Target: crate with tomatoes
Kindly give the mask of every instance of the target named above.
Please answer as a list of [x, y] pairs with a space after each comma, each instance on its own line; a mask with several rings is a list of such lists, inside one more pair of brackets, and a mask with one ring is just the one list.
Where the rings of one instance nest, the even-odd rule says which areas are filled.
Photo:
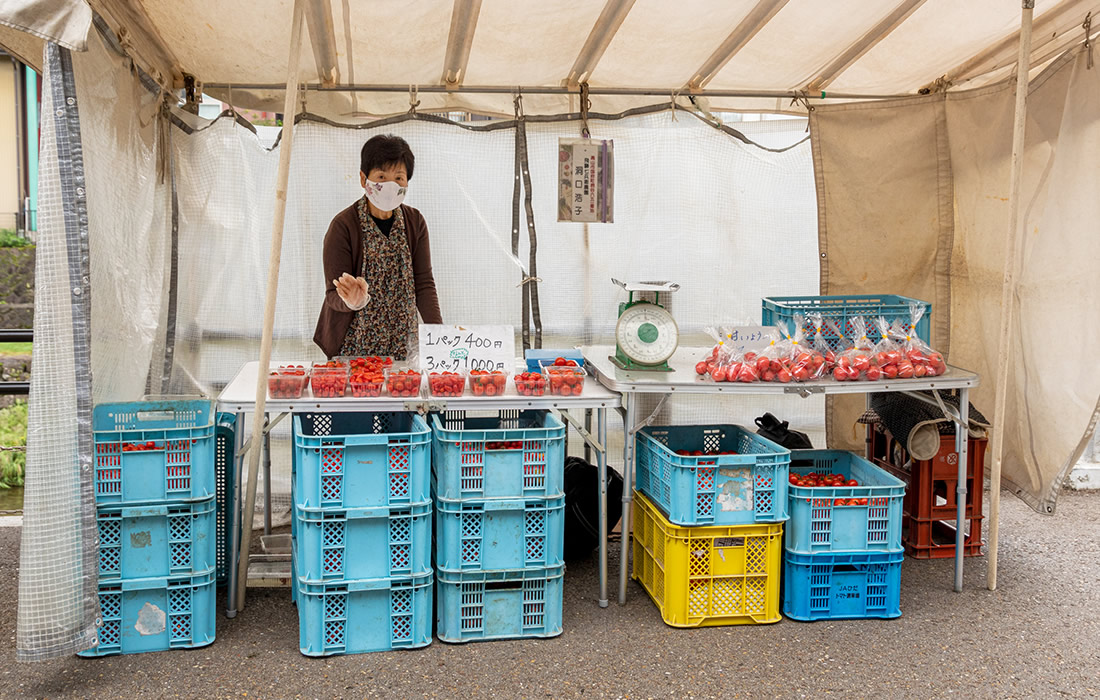
[[836, 450], [794, 450], [791, 457], [788, 490], [788, 519], [784, 540], [784, 614], [793, 619], [808, 621], [823, 619], [887, 618], [900, 616], [900, 567], [904, 555], [901, 539], [902, 512], [905, 490], [903, 482], [865, 459], [848, 452]]

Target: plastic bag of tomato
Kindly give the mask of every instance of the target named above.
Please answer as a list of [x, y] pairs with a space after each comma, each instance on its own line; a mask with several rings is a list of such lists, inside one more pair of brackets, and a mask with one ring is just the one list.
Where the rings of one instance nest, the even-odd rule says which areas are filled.
[[301, 365], [284, 365], [269, 373], [268, 382], [268, 388], [269, 396], [274, 399], [300, 399], [310, 379], [310, 371]]
[[429, 389], [432, 397], [458, 397], [462, 395], [464, 391], [466, 383], [466, 375], [462, 372], [431, 372], [428, 376]]
[[476, 396], [499, 396], [503, 394], [505, 390], [507, 382], [507, 376], [503, 371], [495, 370], [491, 371], [485, 370], [474, 370], [470, 372], [469, 380], [472, 393]]

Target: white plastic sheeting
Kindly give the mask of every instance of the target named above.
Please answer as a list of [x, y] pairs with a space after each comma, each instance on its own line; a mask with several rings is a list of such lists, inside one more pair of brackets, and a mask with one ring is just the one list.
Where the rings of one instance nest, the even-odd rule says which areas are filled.
[[[934, 301], [933, 344], [946, 350], [951, 363], [977, 371], [984, 381], [970, 398], [987, 412], [993, 404], [993, 374], [997, 368], [1001, 288], [1009, 214], [1008, 193], [1014, 94], [1011, 82], [978, 90], [898, 102], [818, 108], [811, 117], [818, 180], [823, 252], [828, 253], [822, 276], [823, 291], [842, 293], [881, 288]], [[1041, 512], [1053, 512], [1064, 477], [1081, 456], [1100, 414], [1100, 379], [1088, 349], [1100, 342], [1096, 311], [1100, 288], [1094, 265], [1100, 254], [1095, 166], [1100, 142], [1100, 69], [1087, 69], [1087, 51], [1068, 54], [1031, 82], [1022, 193], [1023, 252], [1005, 428], [1004, 476], [1017, 495]], [[851, 414], [833, 413], [831, 436], [836, 442], [850, 441]]]

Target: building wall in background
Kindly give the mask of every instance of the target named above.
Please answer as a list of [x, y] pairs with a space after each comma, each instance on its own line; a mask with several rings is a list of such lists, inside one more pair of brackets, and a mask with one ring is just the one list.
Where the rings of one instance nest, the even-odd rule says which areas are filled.
[[16, 218], [19, 211], [19, 148], [17, 126], [17, 107], [23, 100], [16, 98], [15, 62], [10, 56], [2, 56], [0, 60], [0, 228], [16, 229]]

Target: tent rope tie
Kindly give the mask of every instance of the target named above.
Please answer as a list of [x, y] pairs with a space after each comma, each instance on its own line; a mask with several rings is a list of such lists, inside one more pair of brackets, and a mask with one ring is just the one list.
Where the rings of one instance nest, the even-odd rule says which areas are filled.
[[535, 276], [525, 276], [523, 280], [515, 286], [518, 288], [530, 283], [537, 283], [543, 281], [541, 277]]
[[408, 114], [415, 117], [416, 115], [416, 108], [421, 104], [418, 98], [418, 85], [409, 85], [409, 107]]
[[672, 117], [672, 121], [678, 122], [678, 118], [676, 113], [677, 109], [677, 105], [676, 100], [678, 99], [680, 91], [679, 90], [670, 91], [670, 100], [669, 107]]
[[582, 129], [581, 133], [584, 138], [590, 138], [590, 131], [588, 121], [589, 110], [592, 104], [589, 95], [589, 86], [586, 81], [580, 84], [580, 111], [582, 123]]
[[1087, 69], [1091, 70], [1093, 66], [1093, 55], [1091, 37], [1091, 10], [1086, 16], [1082, 26], [1084, 30], [1085, 38], [1084, 45], [1087, 55], [1086, 65]]
[[514, 103], [515, 119], [518, 121], [524, 119], [524, 113], [522, 103], [522, 96], [518, 88], [517, 89], [514, 95]]

